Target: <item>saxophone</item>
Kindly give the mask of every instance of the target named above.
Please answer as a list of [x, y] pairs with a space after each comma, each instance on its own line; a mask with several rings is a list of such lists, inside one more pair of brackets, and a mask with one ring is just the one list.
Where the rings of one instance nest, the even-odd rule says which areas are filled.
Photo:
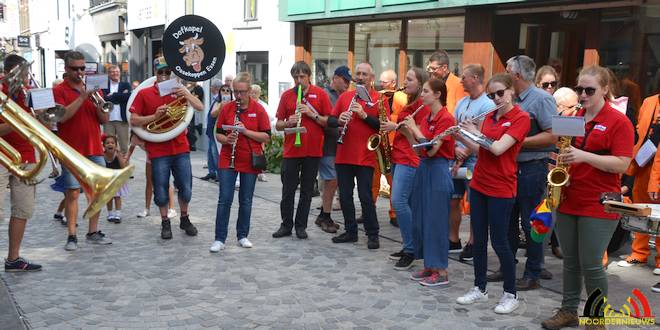
[[[382, 174], [390, 174], [392, 169], [391, 155], [392, 151], [387, 132], [381, 130], [377, 133], [370, 136], [368, 140], [367, 147], [368, 151], [376, 151], [377, 154], [379, 167]], [[384, 94], [380, 94], [378, 101], [379, 121], [383, 122], [387, 121], [386, 109], [383, 104]]]
[[[569, 180], [568, 165], [563, 163], [559, 156], [556, 162], [556, 166], [548, 173], [547, 178], [548, 183], [547, 188], [547, 196], [548, 206], [553, 209], [556, 209], [559, 205], [562, 199], [562, 190]], [[571, 144], [571, 136], [560, 136], [558, 143], [559, 155], [567, 152]]]

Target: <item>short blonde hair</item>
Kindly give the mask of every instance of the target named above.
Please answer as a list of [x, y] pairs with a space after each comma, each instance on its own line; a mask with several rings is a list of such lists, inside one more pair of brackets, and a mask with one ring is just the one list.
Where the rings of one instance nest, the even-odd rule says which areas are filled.
[[560, 87], [553, 95], [554, 99], [555, 98], [557, 105], [563, 105], [568, 107], [573, 106], [578, 103], [579, 98], [576, 92], [570, 88], [566, 87]]

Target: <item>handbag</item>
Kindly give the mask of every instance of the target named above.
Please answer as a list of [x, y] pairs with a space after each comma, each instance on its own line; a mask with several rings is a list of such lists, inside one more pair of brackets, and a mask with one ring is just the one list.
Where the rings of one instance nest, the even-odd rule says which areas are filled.
[[249, 138], [247, 140], [250, 149], [251, 155], [251, 163], [252, 167], [256, 170], [265, 170], [267, 165], [267, 161], [265, 156], [263, 153], [259, 154], [255, 153], [252, 149], [251, 144]]

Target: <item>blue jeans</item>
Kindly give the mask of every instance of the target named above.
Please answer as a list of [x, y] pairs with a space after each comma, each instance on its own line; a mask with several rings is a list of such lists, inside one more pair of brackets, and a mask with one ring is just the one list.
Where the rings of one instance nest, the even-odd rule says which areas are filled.
[[414, 254], [412, 227], [412, 218], [411, 197], [414, 187], [414, 181], [417, 168], [399, 164], [394, 164], [393, 169], [393, 177], [392, 181], [397, 183], [392, 186], [392, 206], [396, 214], [403, 242], [402, 247], [405, 253]]
[[[62, 191], [69, 189], [81, 189], [80, 184], [73, 174], [63, 165], [61, 165], [61, 174], [56, 180], [56, 187], [52, 187], [58, 191], [60, 191], [55, 188], [63, 188]], [[106, 166], [104, 158], [102, 155], [94, 155], [90, 156], [84, 156], [89, 160], [98, 165], [105, 168]]]
[[158, 157], [151, 159], [152, 169], [152, 176], [154, 196], [154, 203], [160, 207], [167, 206], [169, 202], [169, 194], [170, 172], [174, 178], [174, 182], [178, 191], [178, 200], [188, 204], [191, 200], [192, 190], [192, 177], [190, 157], [189, 152], [179, 154], [170, 156]]
[[[219, 169], [219, 192], [216, 215], [215, 241], [225, 242], [228, 234], [228, 227], [231, 207], [234, 199], [235, 183], [237, 177], [239, 173], [230, 169]], [[245, 173], [240, 173], [239, 204], [239, 210], [236, 228], [237, 239], [247, 238], [249, 232], [252, 202], [257, 176], [257, 174]]]
[[207, 160], [208, 174], [218, 179], [218, 156], [219, 158], [217, 147], [217, 142], [214, 136], [208, 136], [209, 140], [207, 154]]
[[[449, 225], [449, 211], [451, 195], [453, 191], [453, 184], [449, 170], [449, 163], [447, 159], [441, 158], [432, 158], [430, 159], [422, 159], [416, 172], [415, 181], [415, 188], [412, 195], [412, 208], [413, 244], [416, 259], [424, 259], [424, 267], [444, 269], [448, 268], [448, 257], [449, 241], [448, 237]], [[398, 181], [393, 186], [399, 185]]]
[[491, 244], [500, 261], [500, 268], [504, 277], [504, 291], [512, 294], [516, 294], [515, 279], [515, 268], [514, 257], [507, 239], [507, 232], [511, 212], [514, 202], [514, 198], [498, 198], [488, 196], [474, 189], [470, 189], [471, 224], [473, 232], [474, 243], [473, 248], [475, 281], [474, 285], [478, 287], [483, 291], [486, 291], [487, 253], [488, 234], [490, 230]]
[[535, 280], [539, 278], [544, 259], [543, 252], [543, 243], [538, 243], [531, 239], [530, 233], [531, 227], [530, 222], [530, 218], [533, 211], [539, 204], [543, 198], [546, 190], [547, 182], [547, 166], [545, 160], [536, 160], [527, 162], [518, 163], [518, 180], [517, 193], [511, 214], [509, 233], [508, 233], [510, 248], [515, 259], [519, 242], [519, 219], [525, 235], [527, 243], [527, 259], [523, 278]]

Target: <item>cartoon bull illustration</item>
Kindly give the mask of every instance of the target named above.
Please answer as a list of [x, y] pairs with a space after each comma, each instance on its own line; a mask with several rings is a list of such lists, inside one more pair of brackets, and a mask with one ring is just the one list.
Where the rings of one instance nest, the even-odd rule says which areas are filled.
[[194, 37], [191, 37], [183, 41], [178, 41], [182, 46], [179, 50], [180, 53], [183, 54], [183, 58], [187, 65], [192, 67], [195, 72], [200, 72], [202, 68], [201, 64], [204, 58], [204, 52], [200, 46], [204, 43], [204, 38], [198, 38], [197, 32]]

